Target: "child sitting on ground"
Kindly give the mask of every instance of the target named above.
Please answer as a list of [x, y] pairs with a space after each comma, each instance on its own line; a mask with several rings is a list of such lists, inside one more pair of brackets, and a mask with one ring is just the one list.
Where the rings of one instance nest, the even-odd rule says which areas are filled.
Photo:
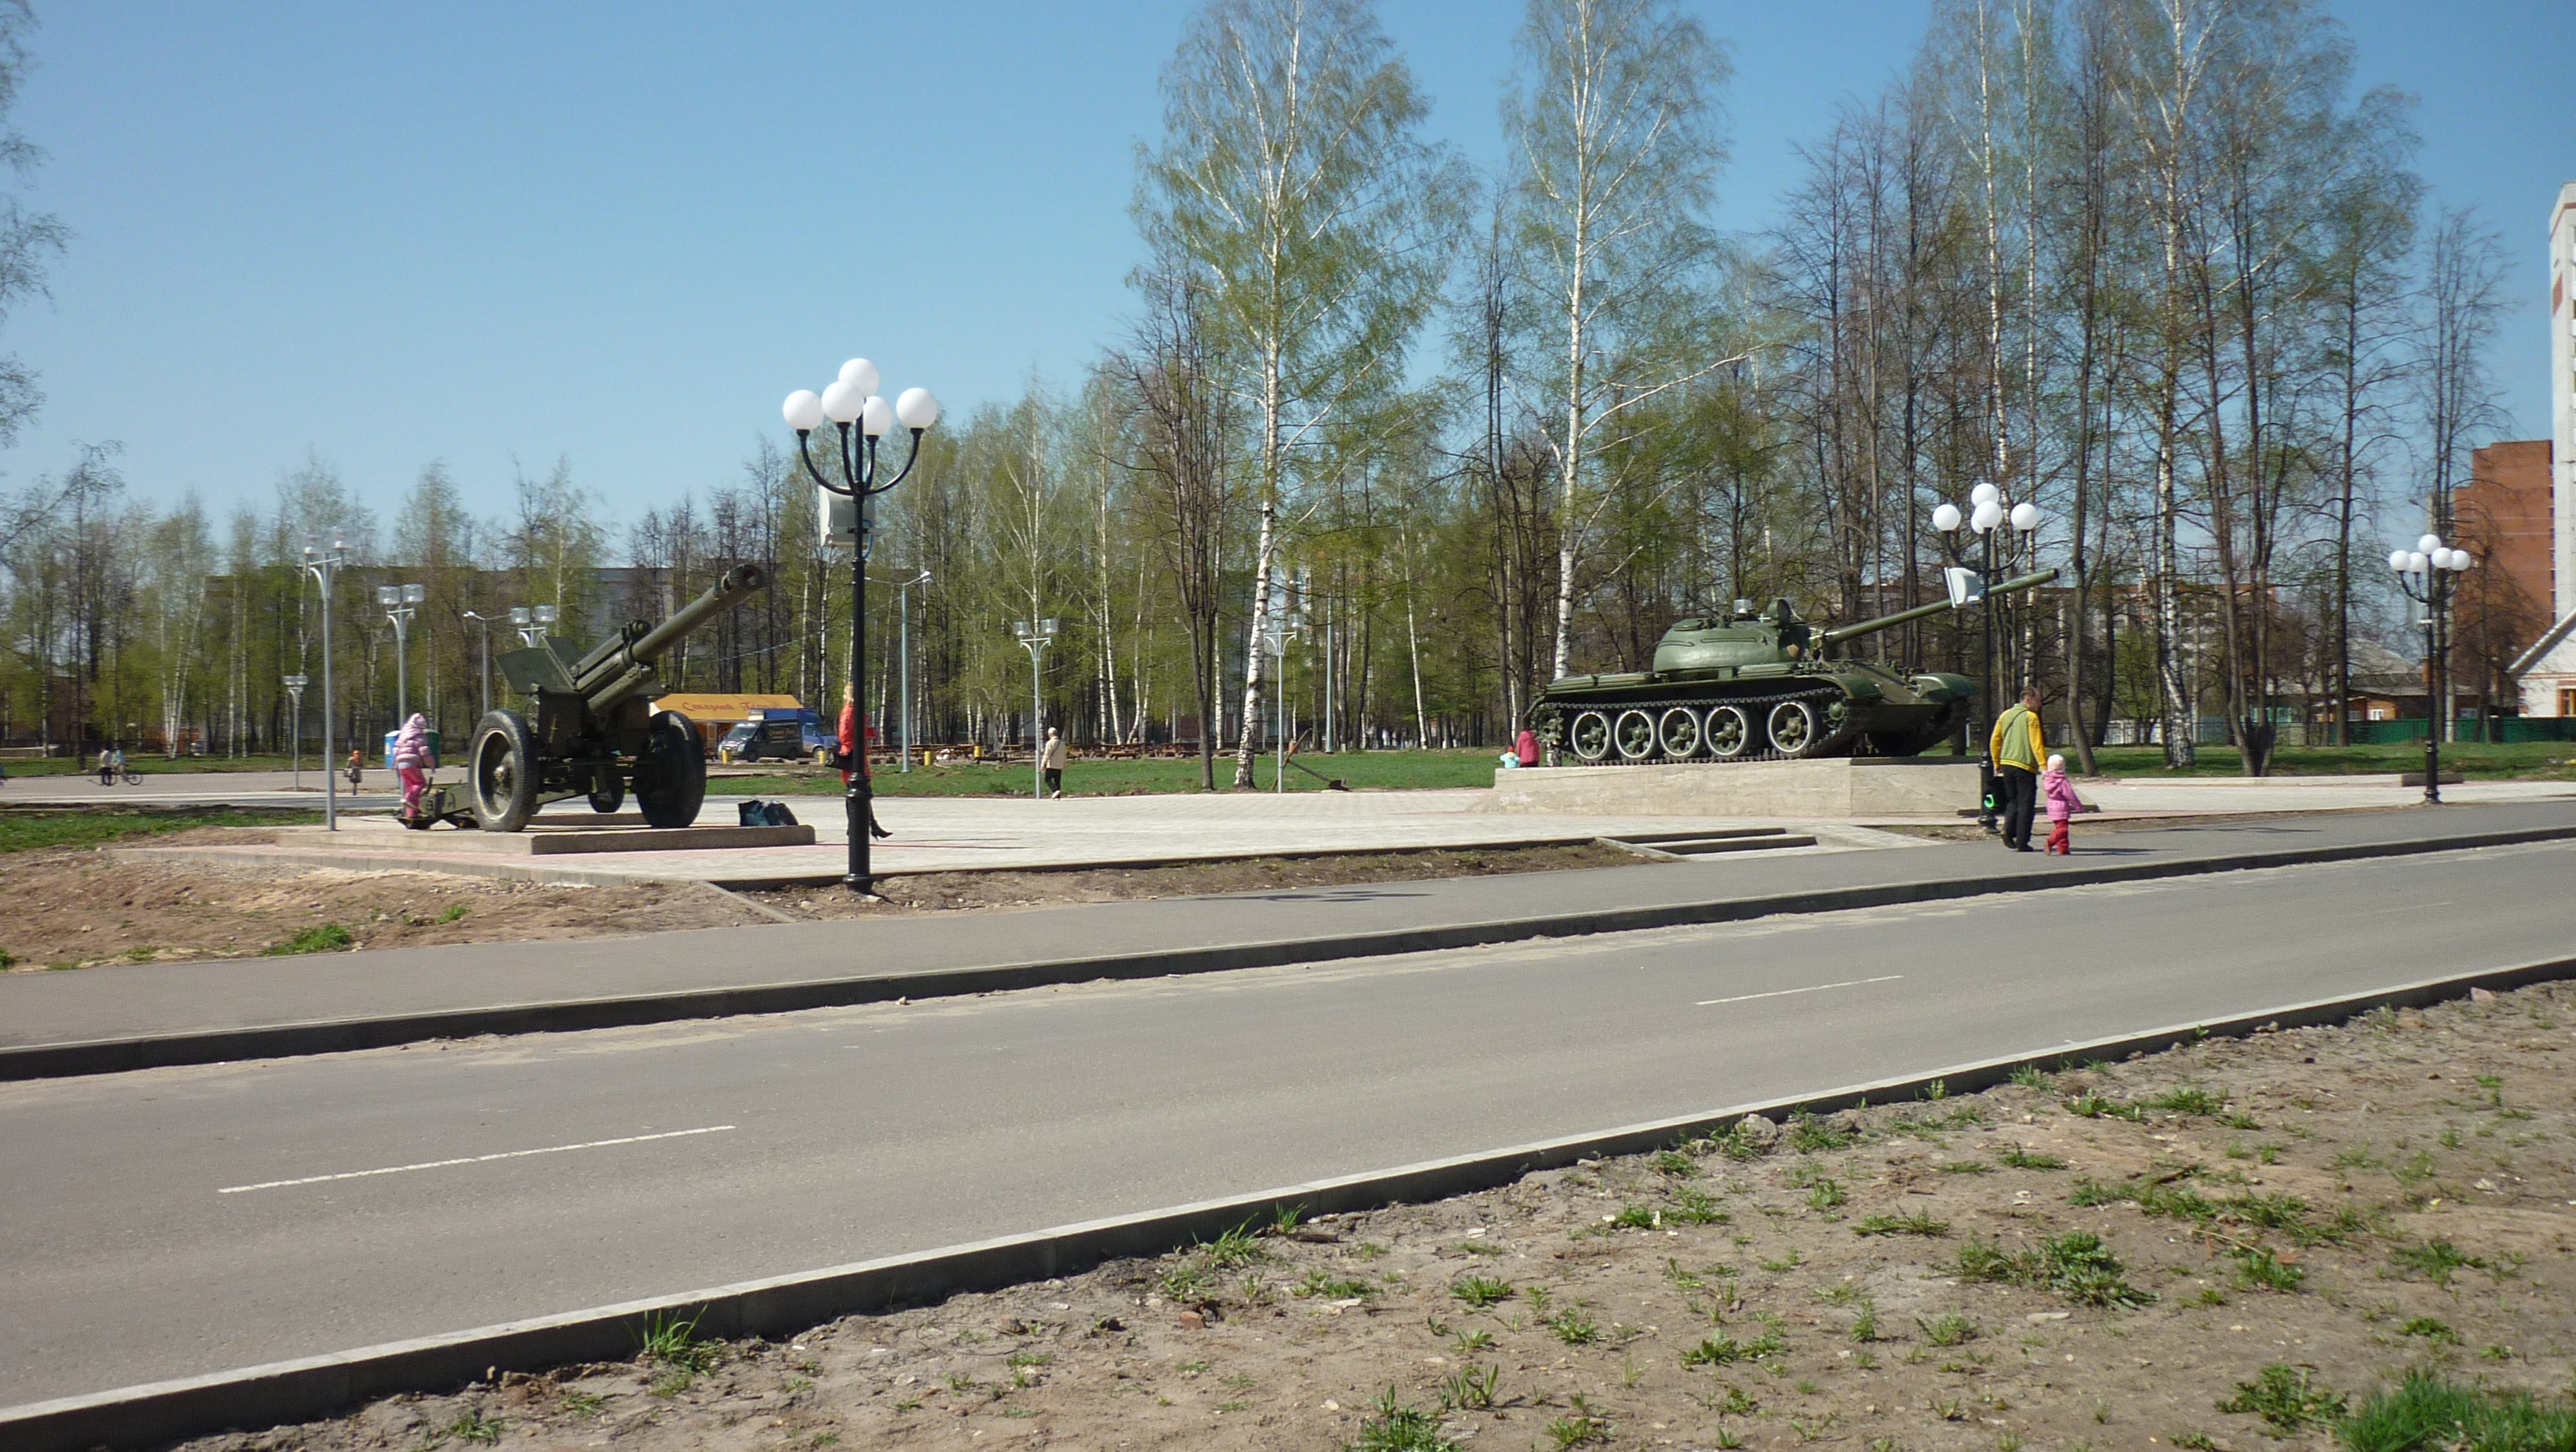
[[2045, 850], [2056, 855], [2071, 855], [2070, 826], [2072, 814], [2096, 809], [2080, 800], [2066, 774], [2063, 755], [2050, 754], [2040, 781], [2040, 787], [2051, 828]]

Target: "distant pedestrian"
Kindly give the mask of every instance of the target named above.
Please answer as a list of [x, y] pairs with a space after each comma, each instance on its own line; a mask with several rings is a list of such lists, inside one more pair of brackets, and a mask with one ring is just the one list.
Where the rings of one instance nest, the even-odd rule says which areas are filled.
[[2051, 754], [2039, 781], [2052, 831], [2046, 843], [2046, 852], [2058, 855], [2071, 855], [2070, 827], [2072, 815], [2088, 809], [2078, 796], [2067, 776], [2063, 755]]
[[1056, 728], [1049, 727], [1040, 754], [1039, 764], [1043, 774], [1044, 788], [1050, 799], [1060, 799], [1062, 795], [1062, 779], [1068, 756], [1066, 745]]
[[2005, 710], [1996, 720], [1989, 740], [1990, 760], [1995, 769], [2003, 808], [2002, 840], [2008, 849], [2028, 853], [2036, 806], [2038, 772], [2047, 755], [2039, 709], [2042, 697], [2035, 686], [2026, 688], [2018, 704]]
[[402, 788], [402, 816], [416, 816], [428, 781], [428, 775], [438, 764], [431, 744], [425, 714], [413, 713], [397, 735], [392, 759]]
[[1534, 767], [1540, 764], [1540, 746], [1533, 730], [1525, 727], [1515, 737], [1514, 753], [1519, 767]]
[[116, 747], [112, 746], [102, 751], [97, 768], [101, 785], [114, 785], [120, 763], [120, 754]]
[[362, 786], [363, 760], [363, 747], [353, 747], [346, 766], [346, 776], [353, 790]]

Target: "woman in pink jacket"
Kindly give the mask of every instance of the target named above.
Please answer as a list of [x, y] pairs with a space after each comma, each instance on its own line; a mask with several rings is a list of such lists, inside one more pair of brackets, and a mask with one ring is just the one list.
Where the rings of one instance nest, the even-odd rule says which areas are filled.
[[2047, 759], [2045, 769], [2040, 779], [2040, 787], [2051, 829], [2046, 846], [2046, 852], [2071, 856], [2070, 825], [2072, 815], [2092, 809], [2080, 800], [2066, 774], [2063, 755], [2051, 754]]
[[431, 770], [437, 765], [430, 743], [427, 723], [424, 714], [413, 713], [397, 735], [393, 755], [393, 761], [402, 787], [404, 816], [416, 815]]

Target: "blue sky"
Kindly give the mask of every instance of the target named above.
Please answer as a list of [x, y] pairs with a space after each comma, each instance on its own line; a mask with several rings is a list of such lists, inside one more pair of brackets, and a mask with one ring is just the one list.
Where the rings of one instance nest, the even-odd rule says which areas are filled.
[[[616, 523], [736, 472], [792, 387], [820, 387], [852, 352], [877, 359], [889, 386], [928, 385], [956, 412], [1076, 373], [1130, 315], [1132, 148], [1159, 127], [1154, 81], [1191, 6], [1172, 0], [1120, 4], [226, 4], [40, 0], [37, 60], [17, 120], [52, 155], [30, 198], [76, 230], [47, 302], [22, 305], [0, 340], [41, 373], [49, 406], [0, 465], [0, 485], [63, 468], [77, 443], [120, 439], [136, 496], [271, 505], [277, 475], [318, 452], [387, 513], [425, 462], [444, 458], [478, 511], [503, 507], [514, 465], [541, 473], [563, 454]], [[2514, 305], [2498, 360], [2517, 437], [2546, 434], [2543, 223], [2559, 182], [2576, 178], [2576, 4], [2553, 0], [2441, 4], [2345, 0], [2363, 84], [2397, 83], [2421, 97], [2422, 167], [2439, 202], [2478, 205], [2509, 242]], [[1926, 6], [1906, 0], [1789, 4], [1705, 0], [1697, 7], [1736, 62], [1722, 225], [1760, 229], [1839, 100], [1871, 97], [1918, 45]], [[1384, 22], [1436, 104], [1433, 128], [1481, 163], [1499, 152], [1495, 104], [1517, 6], [1384, 0]]]

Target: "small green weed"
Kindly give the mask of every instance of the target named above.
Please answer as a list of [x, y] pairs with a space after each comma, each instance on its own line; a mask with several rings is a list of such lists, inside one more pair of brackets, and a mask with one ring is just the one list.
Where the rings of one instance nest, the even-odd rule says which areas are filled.
[[2486, 1262], [2462, 1251], [2449, 1240], [2437, 1238], [2416, 1245], [2400, 1247], [2391, 1252], [2390, 1259], [2401, 1268], [2421, 1273], [2446, 1288], [2456, 1271], [2463, 1267], [2484, 1268]]
[[1235, 1269], [1251, 1263], [1271, 1259], [1268, 1251], [1251, 1232], [1251, 1222], [1247, 1222], [1223, 1233], [1213, 1242], [1202, 1243], [1195, 1248], [1213, 1268], [1223, 1270]]
[[1516, 1293], [1514, 1286], [1499, 1279], [1470, 1275], [1453, 1284], [1450, 1291], [1453, 1296], [1476, 1309], [1485, 1309], [1495, 1304], [1512, 1299]]
[[1841, 1184], [1829, 1178], [1818, 1178], [1809, 1189], [1807, 1202], [1810, 1207], [1819, 1210], [1828, 1210], [1846, 1204], [1847, 1196]]
[[2123, 1265], [2093, 1231], [2072, 1231], [2017, 1255], [2007, 1253], [1991, 1242], [1970, 1244], [1958, 1251], [1954, 1270], [1962, 1280], [2026, 1285], [2051, 1291], [2068, 1300], [2087, 1305], [2133, 1307], [2152, 1302], [2156, 1297], [2125, 1282]]
[[1480, 1409], [1492, 1407], [1498, 1383], [1499, 1367], [1469, 1365], [1443, 1380], [1437, 1393], [1441, 1410]]
[[1856, 1142], [1856, 1136], [1835, 1128], [1828, 1122], [1811, 1115], [1800, 1114], [1792, 1117], [1787, 1136], [1791, 1148], [1802, 1153], [1811, 1153], [1849, 1148]]
[[576, 1418], [591, 1419], [601, 1415], [605, 1407], [605, 1398], [597, 1394], [575, 1390], [565, 1390], [558, 1399], [558, 1409], [565, 1415]]
[[1748, 1342], [1724, 1335], [1707, 1338], [1680, 1353], [1680, 1362], [1687, 1367], [1725, 1365], [1785, 1354], [1788, 1348], [1776, 1329], [1766, 1329], [1761, 1336]]
[[469, 910], [465, 903], [453, 903], [441, 913], [437, 921], [443, 924], [456, 922], [465, 917]]
[[1657, 1212], [1649, 1207], [1634, 1205], [1628, 1205], [1621, 1208], [1608, 1222], [1614, 1229], [1651, 1229], [1660, 1227], [1660, 1218]]
[[696, 1336], [697, 1321], [694, 1317], [683, 1319], [669, 1313], [654, 1313], [639, 1333], [639, 1353], [644, 1358], [692, 1375], [713, 1369], [721, 1361], [721, 1343]]
[[1611, 1424], [1595, 1415], [1584, 1405], [1582, 1397], [1578, 1394], [1571, 1398], [1577, 1409], [1573, 1415], [1552, 1420], [1547, 1424], [1546, 1433], [1558, 1452], [1582, 1446], [1609, 1442], [1613, 1429]]
[[263, 956], [283, 956], [335, 951], [352, 946], [354, 940], [347, 927], [334, 923], [308, 928], [263, 950]]
[[1562, 1343], [1572, 1346], [1588, 1345], [1599, 1341], [1603, 1335], [1593, 1318], [1579, 1310], [1570, 1308], [1549, 1319], [1545, 1323]]
[[2092, 1090], [2087, 1090], [2081, 1094], [2063, 1101], [2063, 1107], [2069, 1112], [2083, 1118], [2096, 1119], [2107, 1117], [2134, 1120], [2143, 1119], [2143, 1112], [2138, 1106], [2109, 1099]]
[[2045, 1089], [2048, 1085], [2048, 1076], [2035, 1065], [2027, 1063], [2012, 1069], [2009, 1081], [2016, 1086], [2034, 1089]]
[[1882, 1339], [1877, 1310], [1874, 1302], [1864, 1302], [1850, 1330], [1850, 1339], [1857, 1343], [1867, 1344]]
[[1950, 1347], [1964, 1344], [1977, 1338], [1980, 1333], [1978, 1327], [1961, 1313], [1950, 1312], [1929, 1322], [1917, 1317], [1917, 1324], [1929, 1344], [1936, 1347]]
[[1684, 1186], [1672, 1190], [1671, 1203], [1664, 1212], [1665, 1218], [1676, 1223], [1698, 1225], [1730, 1223], [1731, 1215], [1719, 1208], [1714, 1197], [1707, 1193]]
[[2400, 1327], [2400, 1335], [2423, 1338], [2428, 1341], [2456, 1346], [2462, 1343], [2458, 1333], [2446, 1323], [2431, 1317], [2418, 1317], [2409, 1320]]
[[2301, 1289], [2305, 1275], [2304, 1269], [2296, 1265], [2282, 1263], [2270, 1247], [2237, 1247], [2229, 1253], [2237, 1263], [2235, 1282], [2242, 1289], [2284, 1292], [2295, 1292]]
[[1700, 1172], [1699, 1167], [1689, 1156], [1673, 1150], [1661, 1150], [1648, 1159], [1648, 1167], [1658, 1173], [1677, 1178], [1696, 1177]]
[[1453, 1340], [1454, 1349], [1462, 1356], [1490, 1349], [1495, 1342], [1491, 1330], [1475, 1329], [1455, 1333]]
[[1374, 1414], [1364, 1420], [1352, 1452], [1457, 1452], [1457, 1444], [1439, 1434], [1439, 1415], [1400, 1402], [1396, 1389], [1392, 1385], [1374, 1402]]
[[1943, 1163], [1939, 1166], [1940, 1172], [1946, 1174], [1989, 1174], [1995, 1172], [1995, 1167], [1982, 1161], [1959, 1161]]
[[1927, 1211], [1916, 1210], [1899, 1215], [1880, 1214], [1864, 1217], [1854, 1225], [1854, 1232], [1862, 1237], [1876, 1236], [1909, 1235], [1934, 1238], [1948, 1236], [1950, 1224], [1933, 1216]]
[[430, 1446], [451, 1437], [473, 1445], [488, 1446], [497, 1444], [506, 1423], [499, 1419], [487, 1418], [478, 1408], [464, 1412], [455, 1421], [434, 1433]]
[[2188, 1116], [2209, 1117], [2218, 1115], [2225, 1110], [2224, 1096], [2214, 1096], [2205, 1089], [2195, 1085], [2187, 1085], [2168, 1090], [2144, 1101], [2147, 1108]]
[[2330, 1425], [2344, 1417], [2348, 1399], [2312, 1383], [2308, 1370], [2276, 1362], [2260, 1368], [2254, 1381], [2237, 1384], [2235, 1395], [2216, 1404], [2220, 1412], [2260, 1415], [2266, 1423], [2284, 1433], [2294, 1433], [2312, 1425]]
[[2056, 1170], [2066, 1168], [2065, 1162], [2054, 1157], [2034, 1152], [2017, 1143], [2010, 1146], [1995, 1157], [2000, 1163], [2011, 1168], [2035, 1170]]

